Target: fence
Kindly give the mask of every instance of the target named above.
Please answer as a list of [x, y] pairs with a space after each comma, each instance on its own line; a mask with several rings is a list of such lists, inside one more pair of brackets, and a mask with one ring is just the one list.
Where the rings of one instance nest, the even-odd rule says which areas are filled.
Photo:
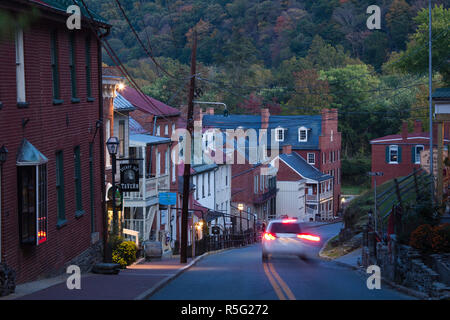
[[[205, 236], [201, 239], [195, 241], [194, 248], [193, 250], [192, 245], [188, 245], [187, 256], [192, 258], [193, 251], [195, 251], [194, 255], [197, 256], [210, 251], [214, 251], [229, 248], [246, 246], [260, 241], [261, 237], [259, 232], [247, 231], [248, 232], [239, 233], [231, 234], [233, 233], [228, 233], [217, 235], [211, 235]], [[179, 254], [179, 244], [176, 240], [174, 250], [174, 254]]]

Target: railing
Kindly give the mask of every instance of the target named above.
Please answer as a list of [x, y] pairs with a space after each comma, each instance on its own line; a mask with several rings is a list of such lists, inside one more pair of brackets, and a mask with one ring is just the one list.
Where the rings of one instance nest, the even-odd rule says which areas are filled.
[[276, 188], [270, 188], [268, 191], [261, 194], [255, 194], [253, 200], [254, 203], [262, 203], [266, 201], [277, 193], [278, 189]]
[[140, 192], [124, 192], [124, 200], [144, 200], [152, 197], [156, 197], [161, 190], [167, 191], [169, 188], [169, 175], [166, 174], [159, 177], [145, 178], [146, 177], [140, 178], [139, 185]]
[[330, 190], [322, 193], [320, 193], [320, 197], [321, 201], [323, 199], [325, 199], [333, 197], [333, 192], [334, 191]]
[[[189, 245], [187, 251], [187, 256], [192, 258], [192, 255], [198, 256], [206, 252], [219, 250], [227, 248], [238, 247], [244, 246], [260, 242], [261, 238], [261, 232], [246, 231], [246, 232], [232, 234], [228, 233], [218, 235], [214, 235], [206, 236], [199, 240], [195, 240], [194, 248], [192, 248], [192, 245]], [[176, 240], [174, 250], [174, 254], [179, 254], [179, 244]]]
[[306, 195], [306, 201], [314, 202], [318, 202], [318, 196], [316, 195]]

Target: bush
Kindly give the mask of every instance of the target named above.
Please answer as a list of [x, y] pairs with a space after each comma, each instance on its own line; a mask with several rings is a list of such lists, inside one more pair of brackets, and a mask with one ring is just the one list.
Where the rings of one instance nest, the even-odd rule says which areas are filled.
[[450, 224], [446, 223], [433, 227], [427, 224], [422, 225], [412, 232], [410, 239], [410, 246], [419, 250], [423, 253], [446, 253], [450, 252]]
[[433, 227], [428, 224], [423, 224], [425, 225], [421, 225], [411, 233], [410, 242], [410, 246], [416, 249], [417, 249], [423, 253], [428, 253], [432, 251], [432, 241], [434, 232]]
[[135, 243], [131, 241], [125, 241], [118, 245], [117, 247], [113, 252], [112, 257], [113, 255], [113, 262], [120, 264], [121, 268], [125, 268], [129, 265], [136, 261], [137, 248]]
[[449, 253], [450, 251], [450, 225], [449, 223], [445, 223], [437, 226], [434, 229], [434, 235], [432, 239], [432, 247], [434, 252], [445, 253]]

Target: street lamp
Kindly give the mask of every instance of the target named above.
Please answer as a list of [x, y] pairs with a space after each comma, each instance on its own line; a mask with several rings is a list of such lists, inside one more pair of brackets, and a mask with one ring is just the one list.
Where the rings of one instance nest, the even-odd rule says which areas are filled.
[[[0, 232], [1, 234], [2, 222], [2, 188], [3, 164], [6, 162], [7, 158], [8, 152], [7, 148], [3, 145], [4, 146], [0, 147]], [[0, 239], [0, 263], [1, 261], [1, 251], [2, 253], [1, 246], [1, 236]]]
[[116, 155], [118, 150], [119, 144], [119, 140], [118, 138], [113, 136], [114, 137], [110, 137], [106, 143], [108, 151], [111, 157], [112, 161], [112, 199], [113, 215], [113, 219], [112, 234], [117, 235], [117, 221], [116, 198], [116, 188], [115, 184], [116, 166]]
[[244, 205], [243, 203], [239, 203], [238, 205], [238, 209], [240, 214], [240, 231], [242, 235], [242, 212], [244, 209]]

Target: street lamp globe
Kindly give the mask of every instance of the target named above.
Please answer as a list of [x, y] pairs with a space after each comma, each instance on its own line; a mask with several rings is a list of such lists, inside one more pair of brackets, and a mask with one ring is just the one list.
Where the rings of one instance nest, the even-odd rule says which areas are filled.
[[243, 211], [244, 209], [244, 204], [243, 203], [239, 203], [238, 205], [238, 209], [239, 211]]
[[118, 150], [119, 144], [119, 140], [118, 138], [113, 136], [114, 137], [110, 137], [106, 143], [108, 151], [111, 156], [114, 155], [116, 155]]
[[4, 164], [2, 163], [6, 162], [7, 158], [8, 152], [7, 148], [3, 145], [4, 146], [0, 147], [0, 164]]

